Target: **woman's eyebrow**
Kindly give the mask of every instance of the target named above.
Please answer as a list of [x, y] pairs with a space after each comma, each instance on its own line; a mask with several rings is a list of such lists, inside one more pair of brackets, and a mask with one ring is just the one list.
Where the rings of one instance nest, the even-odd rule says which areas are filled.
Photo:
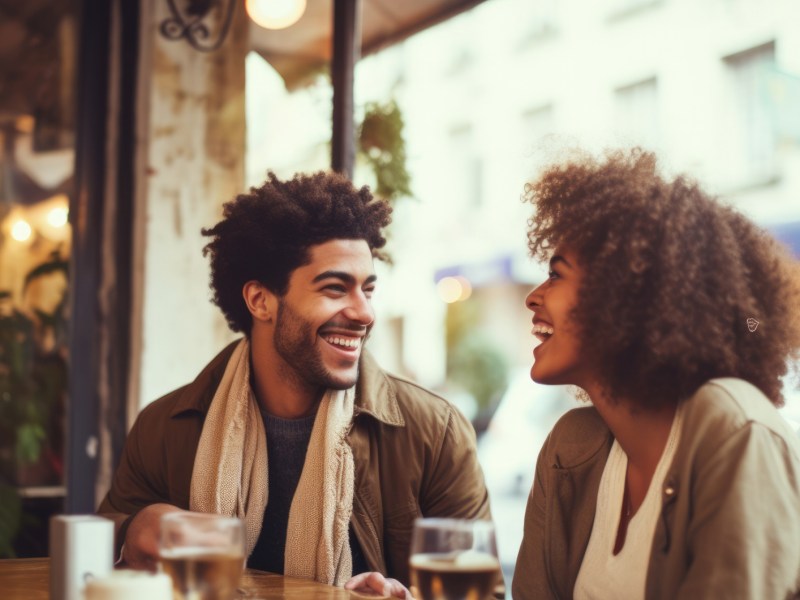
[[568, 268], [572, 268], [572, 265], [561, 255], [554, 255], [549, 262], [550, 268], [552, 268], [558, 263], [562, 263], [568, 267]]

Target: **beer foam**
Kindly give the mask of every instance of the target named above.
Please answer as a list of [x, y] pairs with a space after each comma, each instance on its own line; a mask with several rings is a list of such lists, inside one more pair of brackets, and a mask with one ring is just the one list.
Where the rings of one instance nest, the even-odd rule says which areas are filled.
[[234, 553], [227, 549], [220, 549], [212, 547], [205, 547], [200, 546], [196, 547], [185, 547], [166, 549], [160, 550], [160, 557], [163, 559], [192, 559], [210, 557], [240, 558], [244, 558], [242, 554]]
[[418, 554], [411, 557], [410, 564], [412, 568], [443, 571], [478, 571], [500, 569], [499, 559], [488, 553], [472, 550], [462, 552], [454, 553], [440, 553]]
[[499, 560], [494, 556], [480, 551], [468, 550], [457, 555], [454, 562], [457, 567], [466, 568], [482, 569], [499, 568]]

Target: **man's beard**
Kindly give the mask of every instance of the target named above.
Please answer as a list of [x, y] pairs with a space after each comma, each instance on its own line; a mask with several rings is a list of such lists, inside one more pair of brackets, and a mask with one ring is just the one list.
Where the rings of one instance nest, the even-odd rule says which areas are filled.
[[306, 386], [340, 390], [348, 389], [355, 384], [355, 380], [342, 380], [338, 378], [325, 367], [312, 324], [305, 320], [298, 314], [285, 302], [280, 300], [278, 306], [274, 336], [274, 344], [277, 352], [291, 370], [287, 375], [294, 378], [300, 383]]

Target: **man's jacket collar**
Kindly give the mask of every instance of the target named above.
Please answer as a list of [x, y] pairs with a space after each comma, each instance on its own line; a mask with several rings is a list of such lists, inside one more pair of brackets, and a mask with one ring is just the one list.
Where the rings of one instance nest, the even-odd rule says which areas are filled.
[[[399, 408], [394, 384], [380, 368], [374, 358], [364, 350], [361, 355], [359, 378], [356, 387], [355, 410], [356, 415], [364, 413], [387, 425], [404, 426], [405, 422]], [[236, 340], [223, 349], [201, 372], [194, 381], [177, 392], [179, 394], [170, 413], [170, 418], [186, 412], [197, 412], [206, 414], [233, 351], [240, 340]]]
[[397, 401], [395, 385], [368, 352], [363, 351], [360, 362], [359, 378], [356, 386], [355, 409], [356, 415], [363, 413], [367, 414], [385, 424], [395, 426], [406, 426]]

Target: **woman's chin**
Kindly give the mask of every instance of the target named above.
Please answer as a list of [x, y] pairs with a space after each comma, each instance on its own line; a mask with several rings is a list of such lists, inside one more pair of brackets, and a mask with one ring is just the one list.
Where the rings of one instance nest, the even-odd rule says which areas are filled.
[[547, 385], [552, 384], [548, 376], [547, 372], [540, 367], [537, 368], [537, 364], [535, 361], [531, 368], [530, 373], [530, 377], [535, 383]]
[[545, 385], [577, 385], [575, 378], [570, 376], [570, 373], [562, 370], [553, 371], [552, 369], [548, 370], [541, 360], [533, 363], [530, 372], [530, 377], [535, 383]]

